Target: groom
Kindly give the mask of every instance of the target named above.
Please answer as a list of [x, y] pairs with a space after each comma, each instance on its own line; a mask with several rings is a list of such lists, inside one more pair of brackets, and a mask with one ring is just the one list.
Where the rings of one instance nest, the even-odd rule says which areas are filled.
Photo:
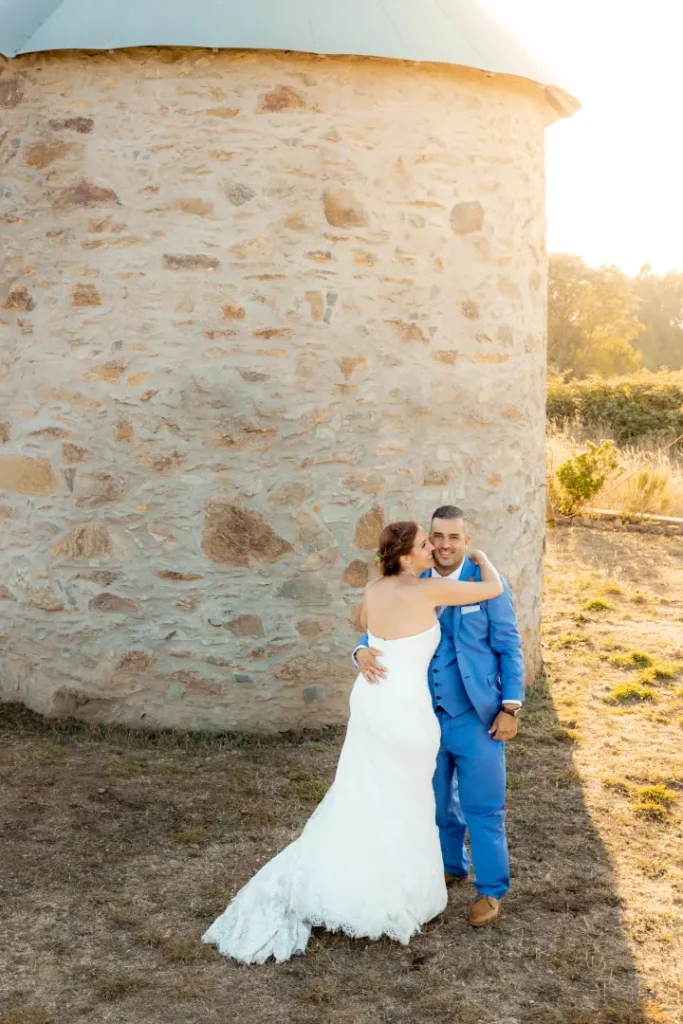
[[[441, 640], [428, 671], [433, 706], [441, 727], [441, 742], [433, 782], [436, 801], [436, 812], [447, 883], [469, 878], [469, 858], [464, 844], [465, 830], [469, 831], [477, 897], [470, 907], [469, 922], [475, 926], [490, 924], [500, 915], [500, 900], [509, 887], [509, 861], [505, 830], [505, 742], [516, 735], [518, 717], [524, 697], [524, 670], [521, 642], [509, 588], [504, 580], [504, 592], [498, 597], [478, 604], [444, 608], [440, 613]], [[434, 511], [429, 538], [434, 546], [432, 576], [480, 581], [480, 569], [465, 556], [469, 538], [464, 512], [451, 504]], [[367, 633], [354, 652], [354, 660], [369, 683], [380, 683], [386, 672], [379, 659], [382, 653], [368, 647]]]

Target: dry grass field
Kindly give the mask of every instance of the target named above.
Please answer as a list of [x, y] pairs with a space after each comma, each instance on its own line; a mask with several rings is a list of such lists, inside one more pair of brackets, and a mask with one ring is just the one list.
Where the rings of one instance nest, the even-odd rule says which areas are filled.
[[0, 707], [0, 1024], [486, 1024], [674, 1024], [683, 1020], [683, 540], [564, 529], [551, 533], [548, 543], [545, 619], [546, 676], [532, 687], [519, 738], [509, 748], [509, 829], [514, 883], [497, 926], [473, 932], [464, 922], [471, 891], [456, 889], [446, 912], [407, 948], [316, 933], [307, 954], [285, 965], [250, 968], [225, 962], [198, 941], [203, 930], [255, 868], [296, 834], [332, 779], [341, 734], [272, 738], [143, 735], [40, 720], [15, 706]]
[[[649, 438], [638, 443], [617, 448], [619, 468], [608, 477], [600, 493], [589, 503], [592, 507], [614, 510], [628, 514], [654, 514], [683, 518], [683, 449], [680, 444], [668, 447], [672, 438]], [[579, 423], [562, 428], [548, 424], [546, 443], [546, 460], [549, 479], [561, 464], [584, 450], [587, 441], [598, 443], [603, 439], [612, 440], [612, 435], [608, 427], [601, 431], [585, 428]]]

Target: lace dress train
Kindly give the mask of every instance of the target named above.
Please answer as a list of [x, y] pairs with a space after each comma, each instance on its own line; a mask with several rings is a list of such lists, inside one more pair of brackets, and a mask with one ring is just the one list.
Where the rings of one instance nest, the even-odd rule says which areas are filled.
[[351, 692], [351, 713], [334, 783], [298, 838], [263, 867], [239, 893], [203, 936], [203, 942], [215, 944], [221, 954], [245, 963], [262, 963], [272, 957], [279, 962], [305, 950], [312, 927], [320, 926], [352, 936], [377, 939], [384, 935], [404, 944], [426, 923], [445, 909], [446, 895], [432, 784], [440, 733], [428, 690], [427, 668], [440, 639], [438, 625], [413, 637], [387, 641], [370, 635], [370, 645], [382, 651], [388, 677], [378, 685], [370, 685], [359, 675]]

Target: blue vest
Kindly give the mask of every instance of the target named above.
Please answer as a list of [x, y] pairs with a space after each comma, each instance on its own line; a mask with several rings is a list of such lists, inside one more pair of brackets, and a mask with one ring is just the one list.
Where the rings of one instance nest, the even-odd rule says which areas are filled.
[[458, 664], [453, 633], [453, 608], [447, 607], [440, 616], [441, 640], [429, 668], [429, 684], [434, 708], [441, 707], [451, 717], [456, 717], [473, 709], [473, 705], [466, 691]]

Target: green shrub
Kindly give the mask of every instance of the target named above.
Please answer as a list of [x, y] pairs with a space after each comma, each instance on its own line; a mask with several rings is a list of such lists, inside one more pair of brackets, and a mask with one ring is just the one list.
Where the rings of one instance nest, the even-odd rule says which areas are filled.
[[614, 687], [607, 699], [609, 703], [616, 704], [623, 704], [636, 701], [641, 702], [645, 701], [650, 702], [656, 699], [655, 691], [650, 687], [634, 681], [623, 682]]
[[638, 667], [644, 668], [650, 666], [653, 660], [649, 654], [634, 650], [624, 655], [614, 655], [609, 658], [609, 663], [617, 667], [629, 668]]
[[665, 372], [654, 374], [644, 372], [627, 377], [609, 380], [592, 378], [587, 380], [563, 382], [555, 377], [548, 382], [547, 419], [558, 425], [578, 421], [590, 428], [609, 428], [617, 444], [622, 445], [651, 434], [669, 433], [673, 436], [683, 435], [683, 372]]
[[631, 794], [634, 800], [633, 808], [635, 813], [652, 821], [663, 821], [668, 819], [671, 810], [677, 798], [677, 794], [662, 783], [653, 784], [634, 789]]
[[643, 669], [639, 673], [637, 678], [639, 682], [646, 684], [663, 679], [674, 679], [679, 671], [680, 667], [677, 663], [657, 660], [655, 660], [650, 666]]
[[566, 649], [578, 643], [586, 643], [586, 638], [578, 634], [572, 633], [567, 633], [553, 637], [548, 640], [548, 646], [552, 649]]
[[607, 476], [618, 468], [618, 459], [615, 445], [610, 441], [603, 441], [598, 445], [588, 441], [586, 450], [577, 456], [569, 459], [558, 467], [554, 477], [549, 483], [551, 499], [556, 509], [563, 515], [571, 515], [579, 510], [602, 490]]
[[586, 603], [582, 606], [584, 611], [600, 612], [613, 610], [613, 606], [607, 602], [600, 599], [595, 599]]
[[672, 806], [675, 802], [677, 798], [677, 793], [673, 790], [669, 789], [664, 783], [660, 783], [646, 785], [635, 789], [633, 794], [635, 798], [650, 800], [659, 803], [663, 806], [668, 807]]

